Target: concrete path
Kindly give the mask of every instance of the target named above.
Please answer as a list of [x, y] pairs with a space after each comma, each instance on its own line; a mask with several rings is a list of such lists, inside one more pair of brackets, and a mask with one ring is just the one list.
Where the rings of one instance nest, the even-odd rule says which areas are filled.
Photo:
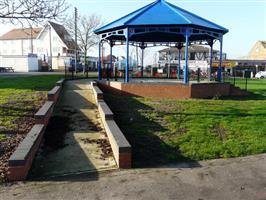
[[[38, 156], [34, 164], [34, 167], [32, 171], [32, 178], [37, 179], [76, 173], [92, 171], [95, 172], [117, 168], [114, 158], [111, 152], [111, 148], [97, 109], [90, 84], [89, 80], [79, 80], [75, 81], [70, 81], [66, 82], [64, 88], [62, 96], [55, 108], [54, 115], [57, 119], [56, 123], [64, 124], [63, 128], [67, 125], [70, 131], [66, 133], [63, 147], [45, 154]], [[56, 135], [60, 126], [49, 128], [54, 130], [49, 130]]]
[[9, 186], [0, 188], [0, 199], [6, 200], [15, 199], [36, 199], [40, 200], [45, 199], [69, 199], [74, 200], [78, 199], [101, 200], [166, 200], [170, 199], [174, 200], [178, 199], [183, 200], [266, 200], [266, 154], [260, 155], [252, 156], [241, 158], [215, 160], [203, 162], [199, 162], [200, 167], [190, 168], [188, 164], [182, 164], [160, 168], [140, 169], [103, 173], [96, 176], [89, 176], [85, 174], [42, 182], [35, 182], [19, 183]]

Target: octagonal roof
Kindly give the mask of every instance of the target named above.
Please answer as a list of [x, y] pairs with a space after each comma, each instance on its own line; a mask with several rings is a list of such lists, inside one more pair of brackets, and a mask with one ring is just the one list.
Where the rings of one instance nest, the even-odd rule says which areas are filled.
[[220, 32], [224, 34], [228, 32], [228, 29], [225, 28], [212, 22], [194, 14], [174, 5], [163, 0], [158, 0], [141, 8], [131, 13], [108, 24], [94, 31], [97, 34], [99, 34], [115, 30], [129, 27], [150, 26], [185, 26], [198, 27], [215, 31]]

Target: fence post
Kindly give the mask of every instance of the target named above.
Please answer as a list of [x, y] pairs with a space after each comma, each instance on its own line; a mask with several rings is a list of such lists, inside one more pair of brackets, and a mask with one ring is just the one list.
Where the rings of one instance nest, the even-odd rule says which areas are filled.
[[235, 69], [233, 69], [233, 81], [235, 87]]
[[245, 89], [247, 92], [247, 79], [249, 78], [246, 77]]
[[197, 71], [197, 81], [199, 84], [200, 80], [200, 68], [198, 68]]

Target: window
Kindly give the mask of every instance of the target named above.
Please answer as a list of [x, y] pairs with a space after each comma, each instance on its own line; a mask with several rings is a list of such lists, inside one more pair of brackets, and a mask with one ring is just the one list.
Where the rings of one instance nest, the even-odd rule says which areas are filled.
[[42, 48], [37, 48], [37, 52], [40, 53], [44, 52], [44, 49]]
[[53, 47], [53, 52], [55, 53], [59, 53], [60, 51], [60, 47]]
[[195, 53], [193, 52], [194, 53], [190, 53], [190, 60], [195, 60]]

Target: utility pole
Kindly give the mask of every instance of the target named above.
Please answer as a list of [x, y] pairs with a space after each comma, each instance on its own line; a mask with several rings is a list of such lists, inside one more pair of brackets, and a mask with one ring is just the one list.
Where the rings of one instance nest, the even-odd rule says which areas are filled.
[[77, 73], [77, 55], [78, 57], [77, 50], [77, 9], [75, 6], [74, 10], [75, 14], [75, 73]]
[[[49, 24], [49, 41], [50, 45], [49, 43], [50, 47], [50, 69], [48, 70], [52, 70], [52, 40], [51, 36], [52, 38], [51, 33], [51, 24]], [[48, 62], [49, 64], [49, 59]]]
[[31, 42], [30, 40], [31, 44], [31, 54], [33, 54], [33, 30], [32, 26], [30, 26], [31, 34]]

